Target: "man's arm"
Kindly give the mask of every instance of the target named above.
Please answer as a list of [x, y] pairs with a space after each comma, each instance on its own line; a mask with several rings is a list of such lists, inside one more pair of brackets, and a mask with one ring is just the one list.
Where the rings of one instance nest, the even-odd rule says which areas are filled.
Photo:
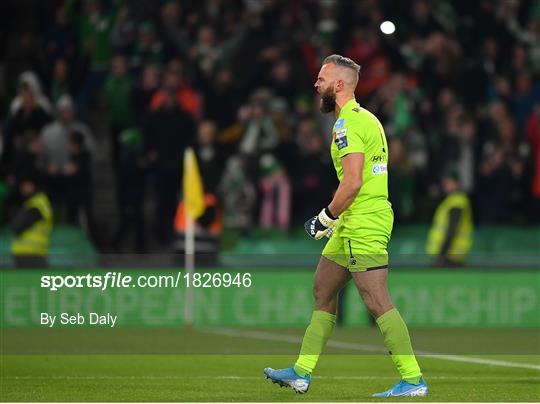
[[364, 153], [354, 152], [346, 155], [341, 159], [343, 171], [343, 178], [339, 185], [332, 201], [328, 206], [328, 208], [333, 217], [336, 218], [349, 207], [356, 197], [362, 186], [362, 174], [365, 156]]
[[447, 231], [445, 237], [445, 241], [443, 242], [439, 256], [441, 257], [445, 257], [455, 236], [457, 232], [457, 228], [462, 215], [462, 209], [458, 208], [452, 208], [449, 213], [449, 219]]
[[42, 216], [40, 212], [37, 208], [33, 208], [29, 210], [25, 210], [17, 215], [14, 219], [10, 224], [10, 227], [17, 237], [18, 236], [25, 231], [35, 224], [37, 221], [41, 220]]
[[334, 142], [338, 150], [338, 154], [341, 159], [343, 174], [342, 179], [331, 203], [316, 216], [308, 220], [305, 224], [305, 229], [309, 236], [315, 239], [319, 239], [323, 237], [329, 237], [335, 227], [338, 223], [338, 216], [346, 210], [354, 200], [362, 185], [362, 171], [364, 166], [365, 154], [364, 127], [355, 119], [351, 119], [343, 117], [338, 119], [334, 125]]

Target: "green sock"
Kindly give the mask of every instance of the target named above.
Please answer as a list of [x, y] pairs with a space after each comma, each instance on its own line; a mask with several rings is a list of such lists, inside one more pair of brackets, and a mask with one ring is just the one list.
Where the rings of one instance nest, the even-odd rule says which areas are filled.
[[336, 320], [336, 316], [325, 311], [315, 310], [312, 315], [311, 321], [306, 330], [302, 344], [299, 356], [294, 367], [294, 369], [298, 375], [304, 377], [312, 373], [316, 365], [320, 355], [325, 345], [333, 330]]
[[390, 352], [393, 361], [396, 365], [402, 379], [410, 383], [418, 384], [422, 375], [413, 351], [407, 327], [397, 309], [393, 308], [379, 317], [376, 321], [384, 338], [384, 344]]

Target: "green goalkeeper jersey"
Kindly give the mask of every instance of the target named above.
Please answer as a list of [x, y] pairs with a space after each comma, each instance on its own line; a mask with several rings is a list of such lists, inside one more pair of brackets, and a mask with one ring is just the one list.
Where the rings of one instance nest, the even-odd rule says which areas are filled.
[[331, 154], [333, 162], [339, 181], [343, 179], [343, 171], [341, 158], [350, 153], [360, 152], [364, 154], [365, 158], [362, 176], [362, 186], [355, 199], [343, 214], [347, 216], [374, 212], [390, 208], [391, 204], [388, 200], [388, 172], [387, 168], [388, 158], [388, 147], [383, 127], [377, 118], [370, 112], [361, 107], [353, 97], [343, 106], [333, 128], [333, 139], [331, 147]]

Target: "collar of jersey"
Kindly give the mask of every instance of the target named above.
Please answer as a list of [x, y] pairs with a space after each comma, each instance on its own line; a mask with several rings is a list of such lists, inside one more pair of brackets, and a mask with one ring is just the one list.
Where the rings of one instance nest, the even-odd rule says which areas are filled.
[[352, 110], [353, 108], [361, 106], [359, 104], [353, 96], [353, 98], [346, 102], [346, 103], [341, 109], [338, 118], [341, 117], [344, 111]]

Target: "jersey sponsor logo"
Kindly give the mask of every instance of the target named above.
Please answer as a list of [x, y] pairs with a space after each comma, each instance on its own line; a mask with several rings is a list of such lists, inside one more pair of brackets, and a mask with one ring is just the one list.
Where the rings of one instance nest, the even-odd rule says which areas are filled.
[[335, 133], [335, 142], [339, 150], [340, 150], [345, 147], [347, 147], [348, 143], [346, 133], [347, 135], [347, 130], [348, 129], [345, 128], [338, 130]]
[[387, 164], [385, 163], [380, 163], [378, 164], [374, 164], [372, 168], [372, 173], [375, 175], [383, 174], [387, 174]]
[[344, 127], [345, 119], [343, 118], [341, 118], [337, 120], [334, 126], [335, 129], [340, 129]]
[[375, 155], [369, 160], [374, 163], [383, 162], [387, 161], [387, 156], [385, 155]]

